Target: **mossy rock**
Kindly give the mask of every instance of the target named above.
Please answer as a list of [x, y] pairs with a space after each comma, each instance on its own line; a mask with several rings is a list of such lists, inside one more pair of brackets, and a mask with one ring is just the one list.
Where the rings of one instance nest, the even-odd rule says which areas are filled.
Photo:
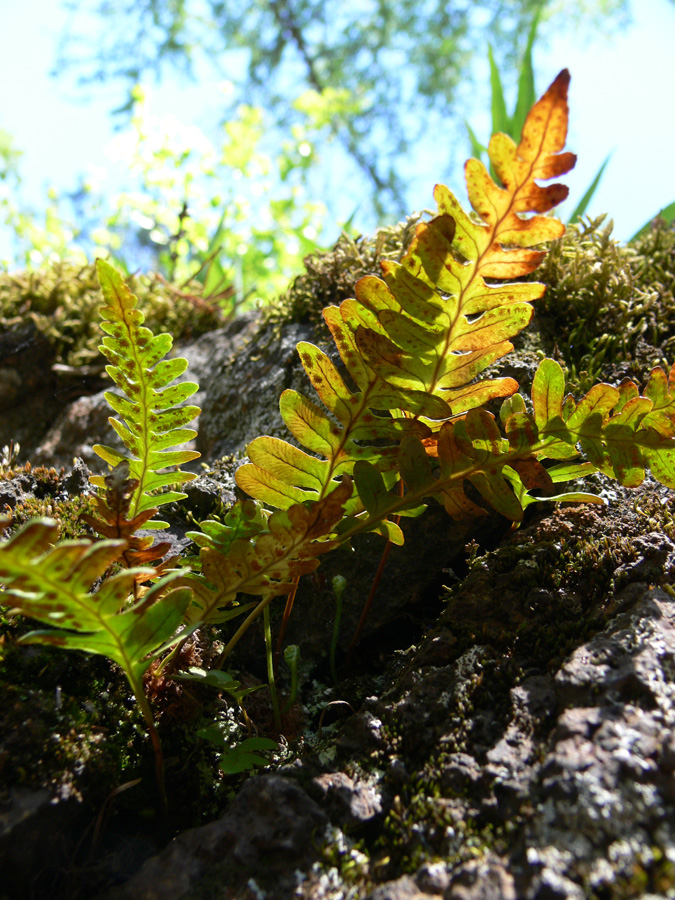
[[[95, 264], [81, 265], [66, 261], [50, 263], [39, 270], [11, 273], [0, 273], [0, 332], [8, 332], [30, 321], [34, 323], [37, 333], [44, 337], [52, 349], [55, 364], [72, 367], [103, 366], [98, 348], [101, 338], [99, 311], [102, 302]], [[201, 285], [194, 283], [178, 287], [170, 285], [161, 276], [131, 275], [127, 278], [130, 289], [137, 295], [149, 329], [168, 331], [178, 340], [194, 337], [223, 323], [220, 311], [203, 303], [201, 299]]]
[[662, 365], [669, 369], [675, 360], [675, 227], [658, 218], [634, 243], [622, 244], [612, 238], [612, 224], [604, 216], [570, 226], [563, 238], [553, 244], [543, 264], [533, 276], [547, 285], [547, 292], [536, 305], [537, 323], [542, 333], [545, 353], [554, 355], [566, 366], [571, 387], [586, 391], [599, 379], [619, 381], [626, 375], [642, 383], [653, 366]]
[[[418, 213], [395, 225], [380, 228], [371, 236], [362, 235], [354, 238], [344, 232], [330, 250], [313, 253], [304, 259], [305, 272], [294, 279], [285, 293], [271, 302], [264, 312], [264, 321], [275, 323], [293, 322], [314, 324], [324, 328], [321, 312], [325, 306], [339, 304], [342, 300], [353, 296], [354, 286], [359, 279], [367, 275], [381, 275], [380, 261], [400, 261], [407, 251], [415, 235], [415, 229], [423, 214]], [[329, 335], [326, 328], [322, 334]]]

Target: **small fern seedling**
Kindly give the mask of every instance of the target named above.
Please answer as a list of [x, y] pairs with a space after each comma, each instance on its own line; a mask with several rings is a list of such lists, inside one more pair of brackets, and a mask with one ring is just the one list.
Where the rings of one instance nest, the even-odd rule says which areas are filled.
[[[172, 348], [172, 337], [166, 333], [155, 336], [143, 325], [144, 315], [136, 308], [137, 300], [113, 267], [103, 260], [97, 260], [97, 270], [106, 305], [101, 309], [102, 329], [106, 334], [99, 349], [110, 363], [105, 369], [121, 393], [105, 392], [105, 399], [120, 418], [111, 417], [109, 421], [129, 452], [128, 456], [110, 446], [94, 445], [95, 453], [114, 469], [121, 464], [125, 466], [118, 480], [132, 479], [134, 484], [124, 508], [124, 521], [146, 529], [164, 529], [168, 523], [152, 519], [158, 507], [185, 498], [185, 494], [168, 488], [188, 482], [196, 477], [193, 473], [181, 471], [178, 467], [200, 456], [197, 451], [174, 449], [194, 438], [198, 432], [186, 426], [201, 412], [197, 406], [180, 406], [199, 389], [194, 382], [171, 383], [186, 371], [189, 362], [183, 358], [164, 359]], [[98, 511], [109, 527], [101, 532], [110, 537], [111, 529], [122, 528], [119, 536], [128, 537], [130, 529], [122, 525], [120, 504], [107, 507], [107, 494], [102, 493]], [[102, 491], [107, 489], [104, 476], [93, 476], [90, 481]], [[144, 538], [137, 550], [147, 549], [152, 543], [152, 538]]]

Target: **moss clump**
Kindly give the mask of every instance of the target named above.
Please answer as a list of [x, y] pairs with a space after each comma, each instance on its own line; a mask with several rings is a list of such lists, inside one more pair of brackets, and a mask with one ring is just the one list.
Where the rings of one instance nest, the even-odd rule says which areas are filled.
[[654, 365], [671, 365], [675, 340], [675, 229], [658, 219], [634, 245], [623, 245], [611, 238], [612, 222], [605, 224], [605, 216], [570, 226], [562, 239], [554, 243], [543, 264], [533, 276], [547, 284], [548, 290], [536, 306], [547, 350], [566, 362], [571, 388], [586, 391], [601, 377], [619, 379], [625, 375], [642, 380]]
[[130, 704], [124, 679], [106, 661], [98, 658], [62, 654], [52, 648], [20, 646], [16, 642], [17, 637], [30, 629], [30, 623], [19, 618], [0, 616], [0, 680], [4, 701], [0, 717], [0, 797], [16, 784], [33, 789], [49, 787], [64, 799], [73, 792], [79, 793], [87, 785], [94, 786], [97, 797], [104, 796], [117, 781], [123, 781], [126, 769], [135, 770], [147, 754], [142, 734], [138, 729], [136, 709]]
[[[34, 272], [0, 273], [0, 332], [7, 331], [30, 320], [54, 349], [56, 363], [76, 367], [100, 363], [99, 345], [101, 336], [99, 310], [102, 301], [94, 264], [81, 265], [61, 260]], [[181, 292], [157, 277], [131, 275], [128, 279], [129, 288], [137, 295], [148, 326], [153, 332], [168, 331], [178, 340], [201, 334], [223, 323], [219, 308], [209, 306], [200, 301], [201, 284], [189, 285]], [[194, 295], [188, 294], [187, 290], [194, 291]]]
[[17, 529], [31, 519], [38, 517], [48, 517], [54, 519], [59, 527], [59, 540], [69, 540], [92, 536], [92, 531], [80, 520], [83, 513], [95, 515], [97, 508], [93, 496], [79, 496], [63, 500], [59, 500], [47, 497], [40, 499], [28, 497], [16, 507], [12, 514], [12, 530]]
[[[63, 468], [57, 471], [54, 467], [32, 466], [30, 462], [20, 465], [9, 463], [4, 464], [0, 459], [0, 517], [9, 522], [9, 534], [33, 518], [47, 516], [56, 520], [59, 527], [59, 541], [93, 536], [92, 530], [81, 521], [81, 513], [95, 513], [94, 495], [71, 493], [64, 482], [67, 475]], [[18, 489], [3, 498], [1, 485], [7, 481]]]
[[[541, 267], [531, 276], [547, 284], [547, 293], [537, 304], [538, 320], [546, 352], [560, 359], [568, 370], [570, 389], [585, 392], [600, 378], [619, 380], [627, 375], [641, 381], [654, 365], [672, 365], [675, 348], [675, 228], [658, 219], [634, 244], [624, 245], [612, 238], [612, 223], [601, 217], [570, 226], [562, 239], [553, 243]], [[381, 260], [400, 260], [408, 249], [422, 214], [416, 214], [403, 222], [356, 239], [343, 234], [331, 250], [315, 253], [304, 260], [306, 272], [295, 278], [287, 291], [264, 310], [264, 321], [276, 325], [289, 321], [322, 324], [321, 310], [354, 294], [354, 283], [367, 274], [379, 275]]]
[[380, 262], [386, 260], [399, 261], [406, 252], [415, 234], [415, 228], [422, 214], [418, 213], [395, 225], [378, 229], [373, 236], [360, 236], [354, 239], [343, 233], [331, 250], [317, 252], [304, 259], [306, 273], [296, 277], [285, 294], [271, 303], [265, 312], [265, 321], [274, 323], [291, 322], [310, 322], [316, 324], [322, 322], [321, 311], [326, 306], [339, 303], [343, 300], [354, 295], [354, 285], [361, 277], [371, 274], [380, 275]]

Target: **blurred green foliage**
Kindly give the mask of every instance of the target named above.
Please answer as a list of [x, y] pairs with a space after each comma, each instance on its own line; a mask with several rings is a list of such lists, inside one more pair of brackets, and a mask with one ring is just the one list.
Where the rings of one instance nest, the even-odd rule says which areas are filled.
[[[418, 158], [434, 156], [435, 178], [448, 178], [454, 165], [461, 113], [476, 106], [482, 75], [471, 65], [476, 54], [482, 57], [488, 40], [503, 71], [513, 68], [521, 57], [533, 17], [540, 13], [542, 40], [555, 31], [588, 35], [598, 28], [606, 33], [628, 21], [629, 0], [408, 0], [344, 0], [340, 4], [324, 0], [174, 0], [71, 0], [71, 26], [63, 38], [56, 70], [62, 75], [76, 72], [91, 94], [97, 81], [113, 82], [123, 89], [173, 72], [204, 79], [210, 72], [225, 73], [235, 84], [226, 117], [243, 101], [265, 108], [279, 145], [307, 111], [312, 97], [330, 100], [331, 115], [322, 120], [321, 150], [332, 148], [317, 183], [318, 193], [334, 193], [334, 159], [368, 229], [406, 214], [412, 206], [407, 193]], [[121, 113], [131, 111], [134, 99], [120, 106]]]
[[260, 107], [240, 105], [232, 119], [224, 123], [219, 143], [212, 143], [199, 128], [182, 124], [175, 116], [154, 117], [142, 89], [136, 87], [130, 125], [114, 139], [108, 150], [113, 162], [126, 172], [126, 188], [110, 195], [105, 171], [91, 171], [83, 177], [74, 195], [48, 191], [42, 211], [35, 212], [22, 203], [18, 154], [8, 136], [0, 135], [0, 174], [7, 182], [0, 196], [0, 221], [12, 234], [13, 250], [3, 265], [37, 268], [44, 263], [67, 259], [83, 265], [95, 255], [112, 255], [129, 273], [140, 268], [159, 272], [169, 280], [186, 287], [193, 278], [202, 283], [202, 295], [230, 308], [277, 295], [300, 269], [303, 256], [317, 249], [325, 212], [325, 204], [310, 197], [306, 174], [316, 164], [315, 137], [331, 118], [334, 105], [344, 110], [350, 99], [340, 90], [323, 95], [307, 92], [297, 100], [303, 117], [288, 133], [279, 152], [266, 142], [266, 115]]

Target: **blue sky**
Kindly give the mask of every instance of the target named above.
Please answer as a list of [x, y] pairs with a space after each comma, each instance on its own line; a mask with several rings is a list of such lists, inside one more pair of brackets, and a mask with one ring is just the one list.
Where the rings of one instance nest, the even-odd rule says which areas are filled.
[[[563, 35], [535, 53], [537, 88], [540, 94], [561, 68], [568, 67], [572, 74], [570, 99], [571, 123], [568, 147], [579, 155], [578, 167], [567, 179], [573, 200], [581, 196], [609, 152], [613, 156], [589, 212], [593, 214], [608, 212], [615, 221], [615, 237], [626, 239], [662, 207], [675, 200], [675, 116], [673, 54], [675, 43], [675, 5], [667, 0], [633, 0], [633, 26], [609, 38], [601, 36], [581, 43], [572, 34]], [[27, 197], [36, 203], [48, 184], [67, 191], [87, 165], [110, 166], [104, 151], [113, 134], [109, 111], [121, 102], [118, 87], [97, 87], [92, 101], [86, 102], [67, 82], [48, 77], [54, 62], [56, 41], [67, 16], [57, 0], [0, 0], [4, 37], [0, 66], [0, 79], [5, 86], [0, 103], [0, 127], [10, 132], [24, 155], [21, 167]], [[215, 76], [212, 83], [195, 87], [174, 83], [153, 90], [153, 111], [159, 114], [170, 111], [204, 128], [218, 119], [218, 89]], [[414, 208], [429, 206], [434, 175], [430, 172], [430, 183], [411, 198]], [[480, 136], [490, 129], [487, 117], [478, 111], [468, 117]], [[459, 169], [452, 187], [459, 190]]]

